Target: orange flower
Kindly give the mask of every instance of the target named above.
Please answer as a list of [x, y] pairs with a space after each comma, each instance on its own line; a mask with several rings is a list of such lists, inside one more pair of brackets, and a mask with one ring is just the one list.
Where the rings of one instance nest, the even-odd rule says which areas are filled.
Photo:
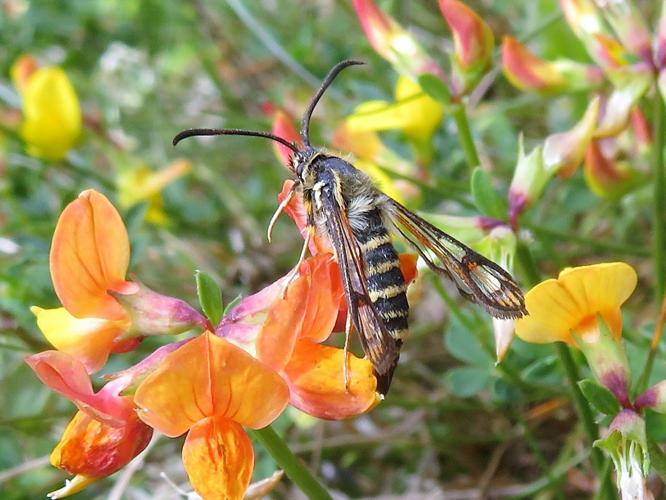
[[[275, 135], [302, 147], [302, 140], [295, 126], [293, 117], [285, 110], [276, 106], [269, 102], [262, 104], [262, 111], [267, 115], [272, 118], [272, 128], [271, 132]], [[276, 156], [287, 166], [290, 162], [292, 152], [289, 148], [279, 143], [273, 141], [273, 145]]]
[[62, 469], [75, 476], [62, 488], [49, 494], [48, 498], [55, 499], [71, 495], [83, 489], [94, 482], [117, 471], [126, 465], [148, 445], [154, 430], [141, 421], [135, 413], [130, 413], [127, 421], [123, 426], [117, 427], [100, 422], [83, 411], [79, 411], [67, 426], [58, 444], [51, 454], [50, 461], [53, 466]]
[[195, 490], [204, 498], [241, 498], [249, 485], [254, 464], [254, 458], [251, 443], [243, 430], [243, 426], [258, 429], [270, 424], [286, 407], [288, 400], [288, 388], [278, 374], [226, 340], [206, 332], [165, 357], [161, 365], [140, 384], [135, 394], [135, 402], [139, 409], [139, 417], [150, 426], [172, 438], [188, 432], [183, 449], [183, 462]]
[[62, 488], [49, 494], [49, 498], [61, 498], [76, 493], [92, 483], [117, 471], [128, 463], [145, 448], [152, 436], [152, 429], [138, 419], [133, 407], [131, 397], [119, 395], [127, 388], [130, 377], [124, 377], [114, 380], [95, 393], [84, 365], [69, 355], [59, 351], [47, 351], [27, 357], [26, 361], [43, 383], [70, 400], [80, 409], [67, 427], [59, 443], [51, 454], [51, 464], [76, 476]]
[[50, 255], [50, 270], [56, 293], [64, 307], [50, 310], [33, 307], [39, 327], [53, 346], [78, 358], [90, 373], [97, 371], [104, 365], [110, 352], [121, 352], [136, 345], [138, 336], [153, 334], [178, 333], [199, 325], [205, 326], [204, 318], [183, 301], [160, 295], [137, 283], [125, 280], [130, 254], [129, 239], [120, 215], [106, 197], [93, 190], [87, 190], [65, 208], [58, 221], [54, 235]]

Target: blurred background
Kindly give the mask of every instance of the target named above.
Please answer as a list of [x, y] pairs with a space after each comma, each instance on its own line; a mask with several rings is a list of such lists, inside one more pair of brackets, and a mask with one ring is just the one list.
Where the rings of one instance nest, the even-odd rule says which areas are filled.
[[[368, 45], [351, 2], [330, 0], [310, 2], [218, 0], [208, 1], [0, 0], [0, 409], [0, 490], [3, 500], [43, 497], [63, 483], [66, 474], [48, 465], [48, 457], [75, 407], [43, 386], [23, 361], [24, 356], [48, 348], [28, 306], [57, 307], [48, 269], [48, 249], [60, 210], [86, 188], [103, 191], [121, 211], [133, 244], [130, 271], [155, 290], [197, 304], [193, 272], [199, 268], [216, 279], [227, 302], [253, 292], [285, 273], [296, 262], [301, 243], [292, 221], [282, 218], [269, 245], [264, 234], [287, 173], [268, 141], [235, 137], [191, 139], [174, 148], [170, 141], [179, 130], [192, 127], [238, 127], [270, 131], [276, 106], [298, 118], [326, 72], [336, 63], [351, 56], [368, 62], [365, 67], [346, 70], [324, 97], [313, 118], [312, 143], [329, 147], [338, 124], [364, 100], [392, 101], [398, 74]], [[491, 320], [476, 306], [462, 305], [426, 274], [415, 287], [413, 325], [388, 399], [371, 413], [346, 422], [320, 422], [290, 409], [274, 425], [295, 450], [340, 497], [390, 495], [407, 498], [479, 498], [488, 492], [531, 497], [552, 481], [584, 497], [591, 477], [580, 467], [579, 434], [552, 349], [515, 341], [504, 371], [495, 367]], [[524, 225], [552, 229], [530, 242], [543, 273], [551, 276], [566, 265], [602, 259], [609, 252], [640, 267], [646, 252], [647, 193], [639, 190], [621, 203], [602, 202], [589, 191], [580, 172], [562, 189], [549, 190]], [[470, 117], [484, 165], [499, 192], [506, 191], [516, 162], [520, 131], [529, 145], [574, 124], [588, 103], [588, 94], [578, 92], [551, 99], [518, 92], [497, 71], [482, 99], [471, 106]], [[23, 64], [60, 67], [67, 74], [80, 104], [83, 128], [73, 144], [60, 154], [38, 155], [19, 133], [22, 111], [16, 62], [27, 56]], [[529, 38], [530, 46], [545, 58], [564, 56], [587, 62], [585, 51], [566, 25], [555, 0], [476, 0], [467, 2], [491, 27], [498, 41], [505, 34]], [[426, 181], [402, 179], [411, 208], [454, 215], [479, 215], [469, 200], [469, 174], [451, 117], [445, 116], [433, 135]], [[141, 467], [117, 474], [90, 487], [75, 498], [180, 498], [180, 494], [161, 476], [190, 491], [180, 458], [180, 440], [161, 439], [152, 446]], [[436, 61], [444, 63], [452, 39], [435, 2], [376, 2], [415, 36]], [[148, 338], [136, 352], [113, 356], [105, 372], [125, 368], [172, 338]], [[387, 131], [381, 138], [409, 163], [423, 162], [401, 132]], [[650, 325], [629, 332], [631, 362], [642, 362], [634, 353], [648, 343]], [[258, 445], [255, 479], [269, 476], [276, 466]], [[271, 494], [276, 498], [294, 498], [291, 484], [286, 480]], [[641, 300], [651, 293], [637, 291], [629, 317], [642, 315]], [[564, 467], [570, 472], [550, 479], [546, 471]], [[663, 366], [655, 366], [655, 376], [666, 375]], [[597, 236], [618, 246], [605, 247]]]

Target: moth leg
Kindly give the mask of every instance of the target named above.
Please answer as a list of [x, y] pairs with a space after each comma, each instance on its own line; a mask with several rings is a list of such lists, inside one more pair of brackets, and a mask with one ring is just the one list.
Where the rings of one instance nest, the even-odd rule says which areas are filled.
[[314, 230], [314, 226], [307, 225], [306, 228], [306, 234], [304, 239], [304, 243], [300, 254], [299, 259], [295, 266], [290, 272], [287, 280], [283, 290], [282, 296], [283, 300], [286, 296], [287, 290], [293, 281], [297, 278], [299, 274], [299, 270], [301, 265], [305, 259]]
[[345, 341], [343, 351], [343, 378], [346, 392], [350, 392], [349, 363], [348, 355], [349, 347], [349, 343], [351, 332], [351, 315], [348, 310], [345, 325]]
[[282, 201], [277, 208], [272, 217], [269, 223], [267, 231], [267, 238], [270, 244], [271, 240], [272, 230], [277, 220], [286, 207], [289, 203], [293, 196], [295, 192], [295, 188], [296, 184], [290, 189], [287, 195]]

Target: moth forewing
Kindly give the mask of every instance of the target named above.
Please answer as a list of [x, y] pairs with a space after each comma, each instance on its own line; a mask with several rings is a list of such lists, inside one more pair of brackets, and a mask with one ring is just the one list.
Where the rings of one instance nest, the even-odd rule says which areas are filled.
[[480, 303], [492, 316], [503, 319], [518, 318], [527, 314], [521, 289], [509, 273], [493, 262], [474, 251], [409, 210], [388, 196], [384, 209], [394, 226], [417, 251], [431, 269], [452, 279], [461, 294], [469, 300]]

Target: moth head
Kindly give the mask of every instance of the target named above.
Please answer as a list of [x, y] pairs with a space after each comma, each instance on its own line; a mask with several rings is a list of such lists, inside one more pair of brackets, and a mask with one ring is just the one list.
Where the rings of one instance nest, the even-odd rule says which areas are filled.
[[316, 149], [311, 147], [306, 147], [293, 154], [291, 158], [291, 168], [297, 177], [301, 182], [306, 183], [307, 179], [313, 174], [312, 165], [312, 160], [318, 153]]

